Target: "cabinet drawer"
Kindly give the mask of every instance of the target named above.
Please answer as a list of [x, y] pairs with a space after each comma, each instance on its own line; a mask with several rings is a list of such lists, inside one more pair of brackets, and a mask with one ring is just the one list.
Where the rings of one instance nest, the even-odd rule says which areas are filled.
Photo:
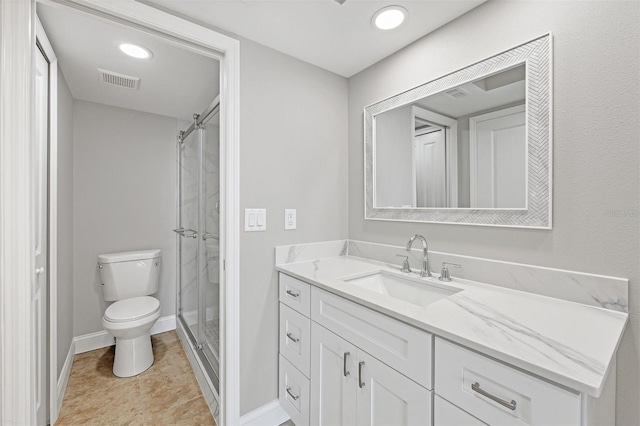
[[433, 336], [416, 328], [317, 288], [312, 288], [312, 298], [311, 317], [313, 321], [317, 322], [385, 363], [396, 370], [428, 389], [432, 389], [432, 346]]
[[310, 319], [297, 312], [281, 302], [280, 305], [280, 342], [279, 349], [281, 354], [307, 377], [310, 377]]
[[281, 355], [279, 357], [279, 403], [288, 414], [296, 425], [303, 426], [309, 424], [309, 392], [310, 386], [309, 379], [306, 377]]
[[435, 385], [436, 393], [484, 422], [493, 425], [560, 425], [564, 426], [580, 424], [580, 395], [571, 392], [484, 356], [442, 339], [436, 337], [435, 348]]
[[279, 300], [308, 318], [310, 315], [310, 304], [311, 294], [310, 285], [302, 281], [282, 273], [279, 273]]
[[434, 426], [486, 426], [486, 423], [482, 422], [461, 409], [435, 394], [434, 401]]

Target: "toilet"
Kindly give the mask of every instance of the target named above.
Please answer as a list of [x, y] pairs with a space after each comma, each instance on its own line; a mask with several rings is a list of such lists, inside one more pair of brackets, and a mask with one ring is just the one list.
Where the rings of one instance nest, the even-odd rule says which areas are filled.
[[161, 260], [161, 249], [102, 254], [97, 257], [104, 298], [107, 302], [113, 302], [105, 311], [102, 322], [105, 329], [116, 338], [116, 349], [113, 370], [114, 375], [121, 377], [128, 377], [137, 375], [148, 369], [153, 363], [154, 359], [151, 345], [150, 330], [160, 316], [160, 304], [158, 299], [150, 296], [158, 291]]

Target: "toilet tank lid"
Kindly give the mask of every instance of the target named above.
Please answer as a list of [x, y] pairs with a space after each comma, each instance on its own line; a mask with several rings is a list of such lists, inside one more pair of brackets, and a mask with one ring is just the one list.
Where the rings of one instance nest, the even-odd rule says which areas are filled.
[[103, 254], [98, 255], [98, 263], [110, 263], [131, 261], [148, 259], [152, 259], [160, 257], [161, 253], [161, 249], [150, 249], [148, 250], [144, 250], [124, 252], [113, 253]]

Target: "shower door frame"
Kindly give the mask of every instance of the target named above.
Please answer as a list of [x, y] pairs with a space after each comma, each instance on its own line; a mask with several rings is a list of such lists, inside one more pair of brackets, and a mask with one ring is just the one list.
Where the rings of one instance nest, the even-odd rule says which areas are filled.
[[[224, 250], [221, 254], [221, 262], [224, 266], [223, 280], [220, 284], [221, 311], [220, 319], [220, 424], [240, 424], [239, 332], [239, 239], [240, 235], [239, 170], [239, 41], [155, 7], [133, 0], [120, 0], [116, 2], [106, 2], [102, 0], [36, 0], [40, 3], [75, 8], [107, 20], [158, 36], [185, 49], [214, 58], [220, 62], [220, 154], [224, 168], [220, 170], [220, 196], [224, 208], [220, 216], [220, 237], [224, 242]], [[35, 386], [34, 377], [30, 374], [28, 362], [17, 365], [13, 375], [20, 384], [22, 394], [6, 387], [4, 380], [0, 385], [2, 408], [12, 408], [6, 411], [0, 411], [0, 424], [5, 417], [19, 423], [30, 423], [35, 414], [33, 404], [19, 399], [24, 395], [31, 395]], [[35, 40], [35, 0], [26, 0], [27, 6], [12, 15], [13, 22], [0, 31], [0, 36], [14, 36], [21, 41], [26, 27], [32, 33]], [[36, 101], [27, 90], [25, 96], [18, 96], [5, 103], [8, 111], [32, 111]], [[22, 67], [16, 67], [7, 73], [7, 78], [19, 82], [35, 80], [35, 68], [26, 73]], [[35, 52], [35, 43], [31, 43], [30, 49], [19, 50], [12, 57], [15, 63], [29, 64]], [[9, 194], [2, 193], [15, 201], [21, 208], [20, 199], [27, 203], [32, 191], [17, 189]], [[12, 320], [19, 324], [29, 324], [34, 314], [31, 309], [24, 309], [15, 314]], [[23, 123], [19, 120], [12, 124], [7, 122], [3, 131], [19, 133], [25, 131], [18, 127]], [[0, 347], [0, 361], [13, 358], [12, 347]], [[34, 131], [33, 123], [26, 128], [29, 133]], [[21, 305], [21, 295], [17, 295], [16, 302]], [[28, 250], [16, 256], [26, 257]], [[23, 262], [29, 265], [29, 258], [23, 258]], [[14, 300], [5, 300], [7, 305]]]

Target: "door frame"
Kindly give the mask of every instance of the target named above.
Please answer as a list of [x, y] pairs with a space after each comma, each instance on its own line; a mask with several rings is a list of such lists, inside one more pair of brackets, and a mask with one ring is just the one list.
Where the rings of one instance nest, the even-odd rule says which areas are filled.
[[57, 360], [57, 225], [57, 191], [58, 151], [57, 128], [58, 121], [57, 108], [57, 84], [58, 62], [56, 55], [40, 21], [36, 15], [36, 40], [42, 49], [49, 64], [48, 129], [48, 210], [48, 265], [47, 269], [48, 299], [48, 329], [49, 341], [48, 348], [49, 358], [48, 363], [49, 379], [49, 418], [52, 423], [57, 419], [59, 414]]
[[[35, 0], [0, 0], [0, 47], [4, 58], [11, 59], [0, 75], [0, 200], [12, 200], [8, 203], [0, 201], [0, 308], [3, 313], [0, 319], [0, 424], [33, 424], [35, 416], [33, 393], [35, 382], [30, 363], [34, 342], [32, 333], [33, 313], [30, 302], [31, 290], [35, 277], [31, 236], [34, 220], [32, 205], [30, 144], [23, 142], [33, 140], [35, 55]], [[225, 160], [227, 172], [221, 185], [226, 197], [225, 210], [226, 222], [223, 229], [226, 245], [224, 254], [226, 282], [220, 293], [224, 301], [221, 325], [221, 424], [238, 424], [240, 415], [239, 362], [239, 188], [239, 41], [202, 26], [134, 0], [107, 2], [99, 0], [46, 0], [46, 2], [74, 8], [163, 37], [188, 49], [209, 55], [220, 61], [221, 139], [221, 154]], [[28, 282], [32, 285], [15, 285]]]

